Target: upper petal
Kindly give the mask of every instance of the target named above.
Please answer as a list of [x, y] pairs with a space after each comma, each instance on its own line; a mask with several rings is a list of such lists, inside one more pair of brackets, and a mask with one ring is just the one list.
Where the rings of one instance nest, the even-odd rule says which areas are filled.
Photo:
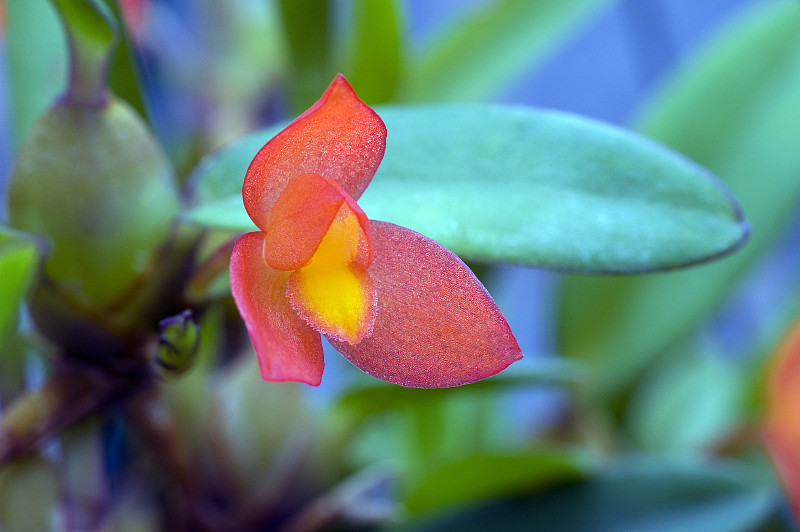
[[315, 173], [328, 177], [339, 184], [351, 197], [358, 199], [373, 177], [383, 157], [386, 140], [386, 128], [379, 116], [360, 100], [343, 76], [338, 75], [316, 103], [265, 145], [254, 158], [246, 174], [243, 187], [244, 205], [251, 218], [260, 229], [266, 229], [271, 208], [289, 181], [300, 174]]
[[303, 319], [319, 332], [353, 343], [357, 342], [371, 333], [375, 312], [376, 295], [369, 275], [366, 270], [372, 261], [369, 221], [355, 201], [335, 182], [317, 174], [310, 173], [301, 175], [291, 180], [276, 202], [270, 214], [265, 240], [265, 261], [273, 268], [292, 272], [288, 279], [287, 296], [292, 306]]
[[281, 270], [295, 270], [309, 263], [337, 218], [352, 219], [352, 228], [346, 249], [342, 246], [340, 257], [345, 263], [355, 262], [365, 269], [372, 261], [368, 218], [354, 200], [335, 182], [323, 176], [309, 173], [298, 176], [287, 185], [272, 208], [266, 232], [265, 259], [271, 267]]
[[230, 262], [230, 278], [233, 297], [246, 326], [257, 355], [262, 376], [265, 380], [278, 381], [300, 381], [316, 386], [320, 383], [324, 365], [323, 354], [320, 335], [305, 323], [291, 307], [286, 296], [287, 280], [289, 273], [276, 270], [267, 265], [264, 259], [264, 235], [261, 231], [244, 234], [235, 245]]
[[369, 270], [377, 292], [378, 306], [372, 335], [353, 345], [329, 337], [330, 342], [356, 366], [377, 378], [405, 386], [428, 388], [456, 386], [476, 381], [495, 374], [522, 357], [521, 351], [504, 317], [484, 287], [458, 257], [434, 241], [408, 229], [384, 222], [371, 221], [374, 261]]

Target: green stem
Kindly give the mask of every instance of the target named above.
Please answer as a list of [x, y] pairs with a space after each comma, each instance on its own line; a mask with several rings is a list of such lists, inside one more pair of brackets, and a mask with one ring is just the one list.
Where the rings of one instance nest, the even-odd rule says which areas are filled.
[[117, 40], [117, 29], [113, 18], [105, 6], [93, 0], [51, 0], [59, 13], [65, 28], [69, 47], [70, 62], [68, 87], [62, 98], [62, 102], [74, 105], [101, 107], [107, 103], [107, 74], [112, 52]]

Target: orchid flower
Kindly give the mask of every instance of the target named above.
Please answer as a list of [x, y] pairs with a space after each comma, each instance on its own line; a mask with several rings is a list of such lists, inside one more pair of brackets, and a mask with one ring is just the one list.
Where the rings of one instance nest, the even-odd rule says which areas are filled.
[[230, 264], [232, 294], [254, 345], [263, 379], [273, 381], [299, 381], [318, 386], [324, 367], [321, 335], [357, 367], [377, 378], [404, 386], [430, 388], [463, 385], [495, 374], [523, 356], [503, 315], [481, 283], [458, 257], [431, 239], [409, 229], [385, 222], [370, 220], [356, 202], [373, 178], [385, 152], [387, 131], [380, 117], [360, 100], [344, 77], [338, 74], [319, 100], [260, 149], [246, 172], [242, 195], [247, 213], [260, 230], [244, 234], [235, 245]]
[[795, 325], [786, 338], [779, 346], [772, 359], [768, 369], [766, 414], [762, 432], [765, 443], [775, 468], [784, 486], [787, 498], [796, 520], [800, 523], [800, 418], [798, 414], [800, 410], [800, 325]]

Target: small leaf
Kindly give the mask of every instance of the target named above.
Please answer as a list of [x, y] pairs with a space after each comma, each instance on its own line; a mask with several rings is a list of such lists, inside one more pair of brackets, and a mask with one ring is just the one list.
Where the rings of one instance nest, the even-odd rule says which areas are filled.
[[409, 512], [418, 513], [441, 509], [448, 506], [536, 491], [577, 480], [582, 477], [586, 467], [585, 460], [575, 453], [553, 449], [539, 449], [516, 454], [480, 454], [440, 465], [411, 487], [406, 503]]
[[[730, 193], [702, 168], [654, 143], [630, 133], [583, 118], [557, 112], [487, 105], [445, 105], [441, 106], [377, 108], [388, 129], [386, 156], [360, 204], [370, 218], [389, 221], [423, 233], [468, 260], [497, 261], [582, 271], [633, 272], [672, 268], [713, 258], [739, 247], [746, 237], [749, 229]], [[241, 180], [252, 157], [275, 130], [255, 133], [203, 163], [194, 178], [197, 208], [186, 215], [188, 221], [244, 232], [254, 227], [241, 206]]]
[[411, 64], [410, 82], [407, 88], [407, 99], [418, 101], [466, 101], [486, 98], [516, 75], [540, 62], [579, 24], [611, 2], [607, 0], [563, 0], [556, 2], [548, 0], [498, 0], [487, 4], [476, 12], [457, 20], [422, 53], [418, 61]]
[[631, 459], [619, 462], [585, 481], [536, 495], [515, 498], [486, 503], [448, 514], [403, 530], [422, 532], [457, 530], [464, 532], [491, 530], [572, 530], [586, 532], [623, 531], [652, 532], [713, 530], [717, 532], [747, 532], [758, 529], [776, 510], [778, 498], [774, 492], [756, 482], [748, 470], [725, 463], [709, 464], [686, 458]]
[[12, 332], [17, 322], [20, 306], [31, 283], [39, 257], [39, 251], [32, 239], [23, 234], [0, 226], [0, 302], [0, 348]]

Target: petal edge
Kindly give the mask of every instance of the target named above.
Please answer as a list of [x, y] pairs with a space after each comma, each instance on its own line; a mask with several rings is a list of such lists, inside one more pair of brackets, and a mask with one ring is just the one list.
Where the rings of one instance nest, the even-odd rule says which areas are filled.
[[252, 161], [246, 173], [242, 190], [245, 208], [253, 221], [262, 230], [266, 229], [271, 208], [289, 181], [300, 174], [313, 173], [322, 175], [336, 182], [354, 199], [359, 198], [373, 177], [383, 157], [386, 143], [386, 127], [378, 115], [360, 99], [341, 73], [332, 82], [320, 99], [305, 112], [261, 148]]
[[320, 385], [324, 362], [320, 335], [305, 323], [291, 307], [285, 295], [288, 273], [270, 268], [263, 259], [264, 236], [262, 232], [251, 232], [242, 236], [234, 247], [230, 263], [231, 291], [238, 309], [245, 323], [256, 353], [263, 379], [271, 381], [300, 381], [315, 386]]
[[385, 222], [371, 221], [374, 261], [369, 269], [378, 295], [378, 307], [372, 335], [354, 345], [329, 338], [334, 347], [360, 369], [380, 379], [407, 387], [436, 388], [463, 385], [494, 375], [523, 356], [519, 346], [502, 314], [484, 287], [462, 261], [451, 252], [434, 241], [409, 229]]

